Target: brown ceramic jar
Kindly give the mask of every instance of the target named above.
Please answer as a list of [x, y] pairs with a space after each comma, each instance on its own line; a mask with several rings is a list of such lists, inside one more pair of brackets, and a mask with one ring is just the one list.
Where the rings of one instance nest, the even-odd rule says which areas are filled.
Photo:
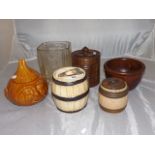
[[99, 85], [100, 77], [100, 52], [92, 49], [87, 49], [89, 48], [85, 47], [81, 50], [79, 50], [72, 52], [72, 65], [74, 66], [83, 68], [86, 72], [88, 81], [89, 83], [89, 87], [92, 87], [97, 85], [98, 83]]

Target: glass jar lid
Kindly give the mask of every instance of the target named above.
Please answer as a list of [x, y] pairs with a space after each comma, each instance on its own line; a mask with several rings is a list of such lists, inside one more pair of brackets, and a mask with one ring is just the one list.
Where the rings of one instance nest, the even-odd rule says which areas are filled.
[[48, 51], [58, 49], [62, 50], [60, 49], [66, 49], [70, 48], [71, 44], [69, 41], [48, 41], [46, 42], [45, 42], [41, 44], [37, 47], [37, 50], [44, 51]]

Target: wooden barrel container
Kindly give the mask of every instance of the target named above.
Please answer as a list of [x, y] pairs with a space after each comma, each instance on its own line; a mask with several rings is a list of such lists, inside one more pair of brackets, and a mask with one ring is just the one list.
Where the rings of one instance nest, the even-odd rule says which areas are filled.
[[108, 112], [119, 112], [125, 109], [126, 105], [127, 105], [128, 97], [128, 87], [125, 81], [122, 80], [118, 78], [108, 78], [104, 80], [103, 79], [102, 83], [99, 88], [99, 103], [102, 109]]
[[95, 50], [89, 49], [86, 47], [85, 47], [81, 50], [80, 50], [72, 52], [72, 65], [74, 66], [83, 68], [86, 72], [89, 84], [89, 87], [92, 87], [97, 85], [98, 83], [99, 85], [100, 77], [100, 52]]
[[64, 67], [57, 70], [53, 73], [52, 82], [52, 93], [53, 99], [58, 109], [65, 112], [73, 112], [78, 111], [84, 108], [86, 105], [88, 97], [89, 90], [88, 83], [85, 71], [83, 69], [76, 67]]

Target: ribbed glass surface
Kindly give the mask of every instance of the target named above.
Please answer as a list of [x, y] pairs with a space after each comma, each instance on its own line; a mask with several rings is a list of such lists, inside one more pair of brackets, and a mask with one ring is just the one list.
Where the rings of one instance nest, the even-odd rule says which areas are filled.
[[38, 61], [40, 69], [40, 70], [42, 74], [48, 81], [51, 80], [53, 71], [54, 71], [59, 68], [69, 66], [71, 66], [71, 43], [66, 41], [62, 41], [56, 42], [50, 41], [48, 42], [42, 43], [37, 49], [37, 53]]

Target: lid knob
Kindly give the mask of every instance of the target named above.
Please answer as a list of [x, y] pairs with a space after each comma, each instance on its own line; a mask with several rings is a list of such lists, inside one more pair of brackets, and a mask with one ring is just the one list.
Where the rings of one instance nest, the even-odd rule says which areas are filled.
[[81, 49], [83, 50], [82, 51], [85, 56], [87, 56], [91, 53], [90, 52], [89, 48], [85, 47]]
[[82, 51], [85, 53], [89, 52], [89, 48], [85, 47], [81, 49], [83, 50]]

